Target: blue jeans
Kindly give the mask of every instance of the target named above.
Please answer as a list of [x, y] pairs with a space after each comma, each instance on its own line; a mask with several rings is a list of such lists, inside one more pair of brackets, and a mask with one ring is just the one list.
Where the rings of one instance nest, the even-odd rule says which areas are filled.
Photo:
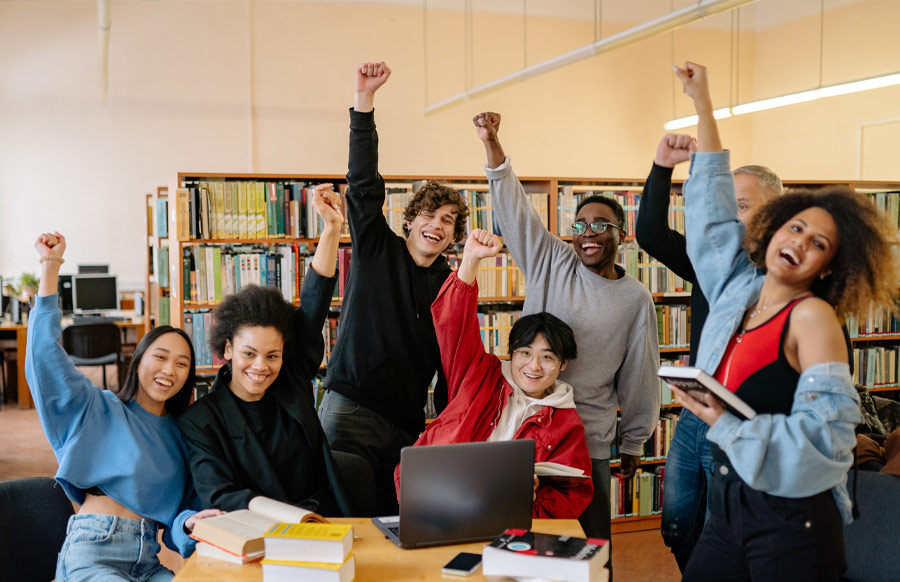
[[68, 524], [66, 538], [58, 558], [56, 576], [57, 582], [101, 582], [122, 581], [145, 582], [168, 582], [175, 574], [161, 565], [157, 557], [161, 547], [157, 540], [158, 528], [156, 523], [145, 519], [137, 520], [102, 514], [79, 514], [71, 517]]
[[665, 543], [671, 550], [681, 571], [685, 571], [686, 565], [703, 529], [707, 511], [707, 483], [712, 470], [712, 457], [706, 436], [708, 425], [684, 408], [678, 420], [666, 459], [661, 533]]
[[403, 447], [413, 445], [418, 436], [409, 433], [390, 422], [379, 414], [332, 390], [326, 390], [318, 410], [319, 417], [330, 447], [334, 450], [356, 454], [364, 458], [372, 467], [375, 479], [374, 485], [376, 496], [378, 515], [396, 515], [399, 511], [396, 488], [394, 481], [394, 470], [400, 461], [400, 452]]

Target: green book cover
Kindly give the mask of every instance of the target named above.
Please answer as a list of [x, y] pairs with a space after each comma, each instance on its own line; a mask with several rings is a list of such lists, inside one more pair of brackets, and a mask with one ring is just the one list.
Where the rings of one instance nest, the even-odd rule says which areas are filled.
[[213, 248], [213, 265], [215, 302], [219, 302], [223, 300], [222, 269], [221, 250], [218, 246]]

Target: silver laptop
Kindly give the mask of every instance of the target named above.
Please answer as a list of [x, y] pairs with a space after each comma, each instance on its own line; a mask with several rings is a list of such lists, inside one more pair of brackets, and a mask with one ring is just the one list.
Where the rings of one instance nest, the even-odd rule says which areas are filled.
[[507, 441], [409, 447], [401, 450], [400, 516], [372, 517], [373, 522], [396, 544], [404, 548], [454, 544], [493, 539], [508, 528], [531, 529], [535, 443], [532, 439]]

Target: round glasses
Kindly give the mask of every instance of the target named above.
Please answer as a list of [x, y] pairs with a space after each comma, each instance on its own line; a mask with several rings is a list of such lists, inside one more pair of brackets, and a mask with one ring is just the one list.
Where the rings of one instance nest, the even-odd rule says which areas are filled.
[[602, 221], [587, 223], [579, 221], [570, 225], [571, 229], [574, 235], [578, 236], [584, 234], [589, 227], [594, 233], [599, 234], [606, 232], [607, 228], [611, 227], [619, 230], [619, 231], [624, 233], [624, 229], [616, 225], [606, 221]]
[[552, 369], [560, 364], [560, 360], [555, 354], [543, 352], [538, 353], [528, 348], [517, 348], [512, 352], [513, 360], [520, 365], [529, 363], [536, 358], [540, 366], [545, 369]]

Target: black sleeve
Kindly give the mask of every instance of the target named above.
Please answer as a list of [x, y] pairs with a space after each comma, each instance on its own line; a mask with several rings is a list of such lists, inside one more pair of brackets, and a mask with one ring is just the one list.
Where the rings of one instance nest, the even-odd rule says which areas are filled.
[[668, 219], [672, 169], [663, 167], [654, 163], [647, 179], [641, 196], [635, 228], [635, 236], [640, 247], [679, 276], [692, 283], [696, 283], [696, 276], [687, 254], [685, 236], [669, 227]]
[[300, 296], [300, 305], [293, 314], [292, 328], [294, 335], [290, 357], [294, 358], [302, 378], [314, 378], [322, 362], [324, 351], [324, 341], [322, 330], [329, 311], [337, 276], [327, 278], [318, 274], [310, 267], [305, 275]]
[[381, 250], [387, 237], [394, 234], [388, 226], [382, 211], [385, 200], [385, 182], [378, 170], [378, 149], [379, 141], [374, 118], [374, 111], [362, 113], [350, 108], [350, 133], [348, 171], [347, 175], [348, 191], [346, 196], [348, 219], [355, 255], [360, 256], [381, 254]]
[[185, 414], [180, 417], [177, 422], [189, 451], [190, 465], [195, 488], [203, 508], [215, 508], [227, 511], [246, 509], [251, 499], [259, 493], [238, 486], [239, 479], [227, 459], [232, 456], [225, 448], [221, 436], [224, 432], [197, 418], [205, 415]]

